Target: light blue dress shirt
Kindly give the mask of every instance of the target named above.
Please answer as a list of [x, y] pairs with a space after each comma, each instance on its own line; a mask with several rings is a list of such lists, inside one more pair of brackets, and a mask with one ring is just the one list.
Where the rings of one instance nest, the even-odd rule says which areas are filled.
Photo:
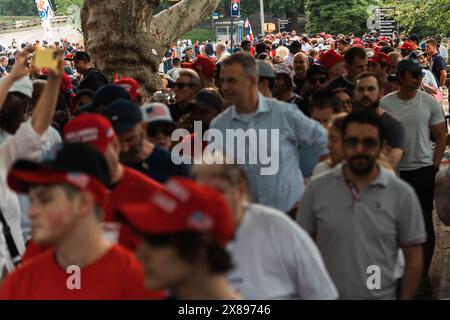
[[[249, 181], [251, 195], [254, 202], [259, 203], [276, 208], [287, 213], [302, 197], [305, 188], [302, 174], [299, 167], [300, 159], [299, 151], [301, 147], [307, 145], [312, 153], [318, 157], [328, 154], [328, 144], [326, 130], [317, 122], [305, 116], [295, 105], [264, 97], [259, 93], [258, 109], [253, 116], [241, 115], [233, 105], [219, 115], [211, 122], [210, 129], [218, 129], [224, 136], [221, 151], [230, 156], [229, 149], [234, 148], [234, 157], [240, 160], [239, 164], [245, 172]], [[241, 136], [249, 129], [255, 130], [260, 134], [253, 135], [247, 134], [251, 138], [246, 138], [244, 142], [236, 143], [236, 139], [226, 137], [227, 129], [235, 130], [242, 129]], [[266, 159], [260, 154], [278, 157], [278, 164], [271, 163], [267, 164]], [[245, 145], [245, 160], [239, 157], [239, 152]], [[210, 143], [220, 144], [209, 135]], [[267, 173], [274, 170], [267, 170], [271, 166], [279, 169], [275, 172]], [[251, 158], [258, 159], [256, 164], [250, 162]]]

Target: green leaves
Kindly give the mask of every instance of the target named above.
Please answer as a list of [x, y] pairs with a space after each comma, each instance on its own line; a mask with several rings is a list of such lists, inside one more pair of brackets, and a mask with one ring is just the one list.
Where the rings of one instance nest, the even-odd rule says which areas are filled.
[[399, 22], [400, 29], [408, 33], [416, 33], [421, 36], [432, 35], [440, 33], [449, 34], [450, 32], [450, 2], [447, 0], [411, 0], [407, 1], [403, 0], [380, 0], [380, 3], [385, 6], [393, 6], [397, 7], [395, 19]]
[[308, 33], [314, 33], [323, 32], [335, 34], [344, 33], [349, 33], [362, 34], [370, 30], [367, 26], [367, 20], [369, 16], [367, 10], [369, 6], [375, 4], [377, 0], [335, 0], [331, 1], [327, 0], [306, 0], [306, 4], [307, 24], [306, 28]]

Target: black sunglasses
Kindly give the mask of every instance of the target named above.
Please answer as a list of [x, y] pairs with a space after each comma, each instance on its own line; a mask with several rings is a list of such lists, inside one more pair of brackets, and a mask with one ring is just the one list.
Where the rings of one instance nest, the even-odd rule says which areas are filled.
[[347, 147], [352, 148], [356, 148], [360, 143], [366, 149], [372, 149], [378, 146], [378, 142], [376, 140], [369, 138], [365, 138], [361, 140], [357, 138], [348, 138], [344, 139], [344, 145]]
[[310, 78], [308, 81], [309, 83], [314, 85], [314, 84], [318, 83], [323, 84], [325, 84], [327, 80], [325, 77], [320, 77], [318, 78]]
[[183, 89], [187, 86], [192, 87], [192, 84], [188, 84], [179, 82], [177, 83], [178, 82], [174, 83], [174, 86], [179, 89]]

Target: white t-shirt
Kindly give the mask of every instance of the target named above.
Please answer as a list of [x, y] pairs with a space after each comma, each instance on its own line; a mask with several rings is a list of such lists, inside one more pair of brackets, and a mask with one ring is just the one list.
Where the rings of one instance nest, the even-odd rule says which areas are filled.
[[380, 103], [382, 107], [401, 122], [405, 129], [405, 153], [399, 165], [399, 170], [416, 170], [420, 168], [433, 165], [433, 154], [430, 141], [430, 127], [445, 122], [442, 109], [435, 99], [427, 93], [419, 91], [413, 99], [407, 101], [401, 100], [398, 96], [397, 92], [390, 93], [381, 99]]
[[[18, 250], [22, 254], [25, 248], [20, 225], [21, 221], [21, 212], [18, 199], [17, 194], [10, 190], [7, 184], [7, 175], [9, 170], [16, 160], [23, 158], [35, 158], [40, 151], [43, 145], [43, 139], [36, 133], [31, 125], [31, 121], [27, 121], [21, 125], [16, 134], [7, 139], [0, 147], [0, 207], [6, 220], [10, 227]], [[13, 265], [6, 245], [1, 224], [0, 225], [0, 271], [6, 264], [7, 269], [11, 270]]]
[[245, 299], [308, 299], [319, 300], [336, 299], [339, 295], [325, 267], [321, 256], [316, 246], [308, 234], [282, 212], [269, 207], [253, 203], [246, 212], [241, 224], [236, 232], [234, 240], [229, 244], [228, 249], [232, 256], [235, 267], [228, 275], [231, 284], [241, 295]]
[[444, 58], [445, 61], [448, 57], [449, 57], [447, 48], [443, 45], [440, 45], [439, 50], [440, 55]]
[[433, 87], [437, 89], [438, 87], [439, 89], [438, 83], [437, 85], [436, 79], [432, 72], [426, 69], [423, 69], [424, 75], [423, 82], [428, 85]]

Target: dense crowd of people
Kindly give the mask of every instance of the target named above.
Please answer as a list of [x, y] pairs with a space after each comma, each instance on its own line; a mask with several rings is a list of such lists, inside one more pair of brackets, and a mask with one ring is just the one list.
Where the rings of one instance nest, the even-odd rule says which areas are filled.
[[[439, 36], [421, 39], [416, 35], [387, 37], [369, 33], [360, 38], [350, 35], [302, 35], [295, 32], [265, 35], [231, 47], [229, 42], [195, 42], [183, 40], [168, 46], [160, 65], [160, 85], [148, 100], [141, 83], [124, 74], [108, 79], [95, 65], [81, 43], [59, 42], [11, 43], [0, 56], [0, 299], [414, 299], [420, 295], [435, 298], [442, 294], [429, 280], [429, 270], [435, 247], [433, 216], [436, 181], [442, 163], [448, 160], [446, 113], [445, 107], [448, 51]], [[31, 54], [41, 47], [61, 50], [57, 68], [37, 70], [30, 65]], [[442, 221], [450, 221], [449, 205], [440, 205]]]

